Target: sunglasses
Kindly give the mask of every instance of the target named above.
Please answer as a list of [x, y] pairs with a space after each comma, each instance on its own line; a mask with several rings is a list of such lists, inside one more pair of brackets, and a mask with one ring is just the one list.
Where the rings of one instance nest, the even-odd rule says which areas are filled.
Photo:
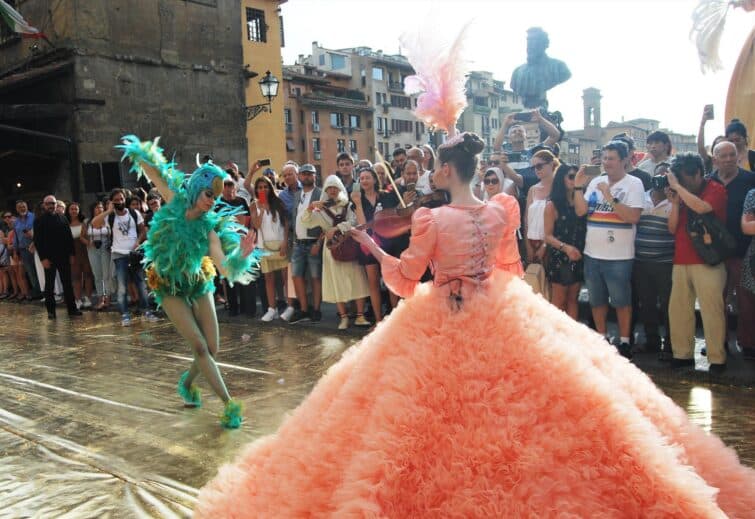
[[495, 185], [499, 184], [499, 179], [494, 177], [495, 178], [485, 178], [484, 180], [484, 184], [487, 185]]
[[545, 166], [549, 164], [550, 163], [544, 162], [543, 163], [533, 164], [533, 167], [535, 171], [538, 171], [542, 170]]
[[576, 174], [574, 173], [569, 173], [571, 174], [567, 174], [567, 179], [570, 180], [575, 180], [576, 176]]
[[3, 215], [4, 220], [5, 219], [12, 218], [12, 215]]

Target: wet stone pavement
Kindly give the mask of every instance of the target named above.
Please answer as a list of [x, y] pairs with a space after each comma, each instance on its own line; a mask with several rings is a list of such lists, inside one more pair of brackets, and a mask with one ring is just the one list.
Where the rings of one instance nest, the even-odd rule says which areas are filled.
[[[201, 409], [184, 409], [175, 392], [176, 380], [190, 362], [190, 354], [167, 320], [157, 323], [137, 322], [130, 328], [120, 328], [117, 313], [88, 313], [73, 322], [62, 314], [57, 321], [48, 321], [43, 306], [36, 304], [0, 304], [0, 356], [0, 517], [189, 517], [199, 488], [247, 442], [274, 431], [288, 411], [297, 406], [319, 378], [360, 335], [338, 332], [327, 321], [318, 325], [266, 324], [244, 319], [227, 319], [221, 310], [221, 368], [231, 394], [245, 405], [245, 423], [239, 431], [225, 431], [217, 424], [222, 405], [200, 378], [204, 401]], [[661, 367], [650, 373], [665, 392], [689, 413], [693, 420], [737, 450], [744, 463], [755, 467], [755, 389], [670, 373]]]

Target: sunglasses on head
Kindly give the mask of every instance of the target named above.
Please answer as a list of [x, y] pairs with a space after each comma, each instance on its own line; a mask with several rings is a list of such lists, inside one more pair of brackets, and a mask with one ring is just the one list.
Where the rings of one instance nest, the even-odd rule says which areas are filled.
[[494, 185], [499, 184], [499, 179], [496, 177], [492, 177], [490, 178], [485, 178], [484, 180], [484, 184], [489, 185]]

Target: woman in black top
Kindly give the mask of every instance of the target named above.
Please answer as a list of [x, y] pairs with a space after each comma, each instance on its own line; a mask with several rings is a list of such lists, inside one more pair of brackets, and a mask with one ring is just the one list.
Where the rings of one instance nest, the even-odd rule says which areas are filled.
[[[351, 199], [358, 224], [363, 225], [374, 221], [375, 213], [386, 207], [390, 203], [387, 199], [389, 195], [381, 190], [381, 186], [375, 169], [370, 166], [362, 166], [357, 171], [359, 178], [360, 190], [352, 192]], [[364, 266], [367, 275], [370, 293], [370, 300], [376, 322], [382, 320], [382, 303], [380, 289], [380, 265], [374, 256], [360, 248], [359, 264]], [[371, 230], [367, 231], [372, 235]]]
[[586, 226], [586, 218], [575, 215], [574, 200], [575, 193], [574, 184], [577, 168], [563, 163], [557, 170], [553, 182], [551, 193], [545, 209], [545, 241], [548, 246], [548, 252], [546, 262], [546, 274], [552, 285], [552, 303], [576, 320], [578, 315], [578, 296], [583, 277], [583, 262], [582, 253], [585, 244]]

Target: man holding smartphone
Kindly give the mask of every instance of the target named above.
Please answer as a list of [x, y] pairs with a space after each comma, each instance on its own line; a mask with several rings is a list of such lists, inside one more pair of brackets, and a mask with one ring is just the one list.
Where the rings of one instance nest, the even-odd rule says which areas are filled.
[[607, 332], [607, 318], [609, 302], [615, 308], [618, 320], [620, 337], [618, 348], [620, 353], [629, 359], [632, 355], [630, 344], [632, 312], [631, 282], [635, 247], [636, 225], [640, 218], [644, 201], [644, 191], [640, 180], [627, 174], [624, 164], [630, 154], [625, 142], [612, 141], [603, 147], [602, 164], [606, 174], [589, 180], [585, 172], [585, 166], [581, 167], [575, 179], [575, 192], [574, 203], [577, 216], [587, 216], [587, 230], [584, 253], [584, 275], [596, 330], [604, 336]]

